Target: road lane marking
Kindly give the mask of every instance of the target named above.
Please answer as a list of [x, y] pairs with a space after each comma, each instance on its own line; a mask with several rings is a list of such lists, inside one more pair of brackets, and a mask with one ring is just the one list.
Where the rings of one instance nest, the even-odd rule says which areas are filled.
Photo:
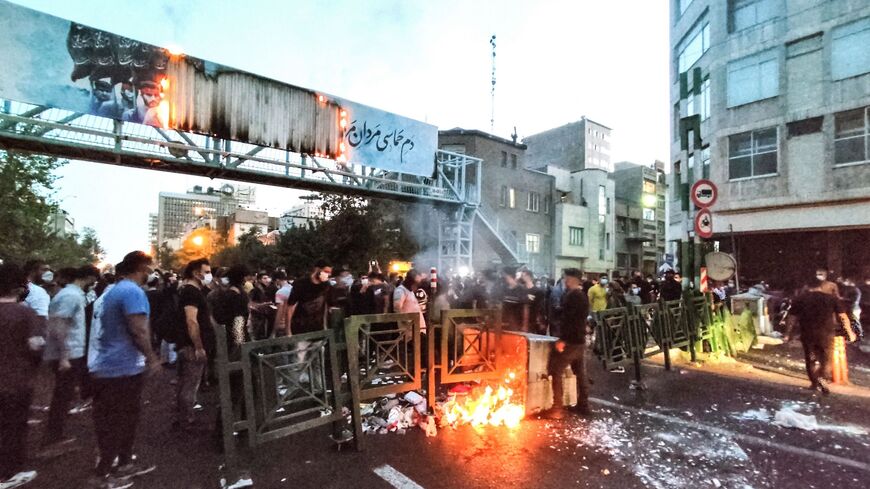
[[388, 464], [385, 464], [373, 469], [374, 473], [383, 479], [395, 488], [398, 489], [424, 489], [424, 488]]
[[870, 472], [870, 464], [826, 453], [774, 442], [754, 436], [739, 433], [713, 426], [697, 422], [684, 420], [676, 417], [640, 408], [633, 407], [598, 398], [590, 397], [591, 402], [616, 409], [621, 409], [640, 414], [653, 418], [720, 435], [729, 436], [753, 444], [775, 449], [797, 455], [815, 458], [824, 461], [858, 469], [863, 471]]

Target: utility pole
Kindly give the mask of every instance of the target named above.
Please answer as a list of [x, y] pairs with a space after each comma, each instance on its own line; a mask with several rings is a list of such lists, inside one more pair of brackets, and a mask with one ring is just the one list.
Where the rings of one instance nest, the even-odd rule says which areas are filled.
[[495, 99], [496, 77], [496, 37], [493, 33], [489, 42], [492, 48], [492, 52], [491, 57], [492, 60], [491, 75], [491, 133], [495, 132], [494, 131], [494, 119]]

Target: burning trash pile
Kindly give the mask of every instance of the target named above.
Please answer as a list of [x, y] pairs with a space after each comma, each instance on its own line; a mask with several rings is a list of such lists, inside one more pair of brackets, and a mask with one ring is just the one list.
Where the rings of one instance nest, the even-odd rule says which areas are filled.
[[463, 425], [470, 425], [475, 428], [503, 426], [512, 429], [517, 428], [525, 415], [525, 409], [522, 399], [524, 392], [514, 372], [509, 372], [501, 382], [484, 382], [478, 385], [460, 384], [450, 389], [446, 398], [439, 399], [429, 411], [425, 397], [414, 391], [399, 395], [392, 395], [361, 406], [363, 432], [384, 434], [391, 433], [405, 434], [408, 429], [418, 426], [426, 432], [427, 436], [436, 436], [438, 426], [456, 428]]

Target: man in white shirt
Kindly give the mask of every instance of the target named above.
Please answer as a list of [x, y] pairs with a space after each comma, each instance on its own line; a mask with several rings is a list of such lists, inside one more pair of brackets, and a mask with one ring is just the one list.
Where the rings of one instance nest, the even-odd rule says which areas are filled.
[[25, 265], [25, 269], [28, 274], [28, 294], [24, 301], [26, 305], [32, 309], [42, 321], [42, 324], [39, 332], [41, 336], [45, 336], [47, 326], [50, 297], [48, 293], [40, 284], [53, 281], [54, 275], [48, 264], [41, 260], [31, 260]]
[[48, 362], [55, 375], [55, 382], [50, 411], [43, 442], [44, 447], [68, 441], [63, 438], [65, 420], [77, 386], [81, 386], [83, 378], [87, 371], [87, 359], [85, 354], [86, 332], [85, 309], [87, 305], [86, 292], [95, 284], [99, 277], [99, 270], [92, 266], [88, 265], [80, 268], [65, 270], [69, 277], [65, 277], [70, 282], [51, 299], [49, 310], [49, 325], [43, 359]]

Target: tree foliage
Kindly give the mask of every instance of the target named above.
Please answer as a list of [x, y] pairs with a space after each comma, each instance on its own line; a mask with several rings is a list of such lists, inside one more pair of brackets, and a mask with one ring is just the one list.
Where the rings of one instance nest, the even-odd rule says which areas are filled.
[[308, 272], [316, 260], [323, 258], [329, 261], [337, 268], [346, 268], [356, 272], [368, 270], [368, 260], [375, 259], [384, 264], [392, 260], [410, 260], [421, 250], [418, 241], [405, 224], [403, 203], [337, 195], [323, 195], [323, 208], [329, 219], [318, 224], [291, 228], [281, 234], [276, 245], [268, 246], [259, 241], [257, 233], [252, 231], [241, 236], [237, 245], [227, 247], [212, 257], [213, 264], [219, 266], [243, 264], [254, 270], [272, 270], [278, 267], [284, 267], [290, 275], [299, 276]]
[[0, 260], [21, 263], [32, 258], [41, 258], [56, 268], [98, 263], [102, 258], [103, 250], [93, 229], [85, 228], [81, 235], [61, 236], [54, 234], [49, 225], [51, 218], [60, 209], [54, 199], [54, 185], [57, 180], [56, 171], [67, 162], [50, 156], [0, 151], [0, 231]]

